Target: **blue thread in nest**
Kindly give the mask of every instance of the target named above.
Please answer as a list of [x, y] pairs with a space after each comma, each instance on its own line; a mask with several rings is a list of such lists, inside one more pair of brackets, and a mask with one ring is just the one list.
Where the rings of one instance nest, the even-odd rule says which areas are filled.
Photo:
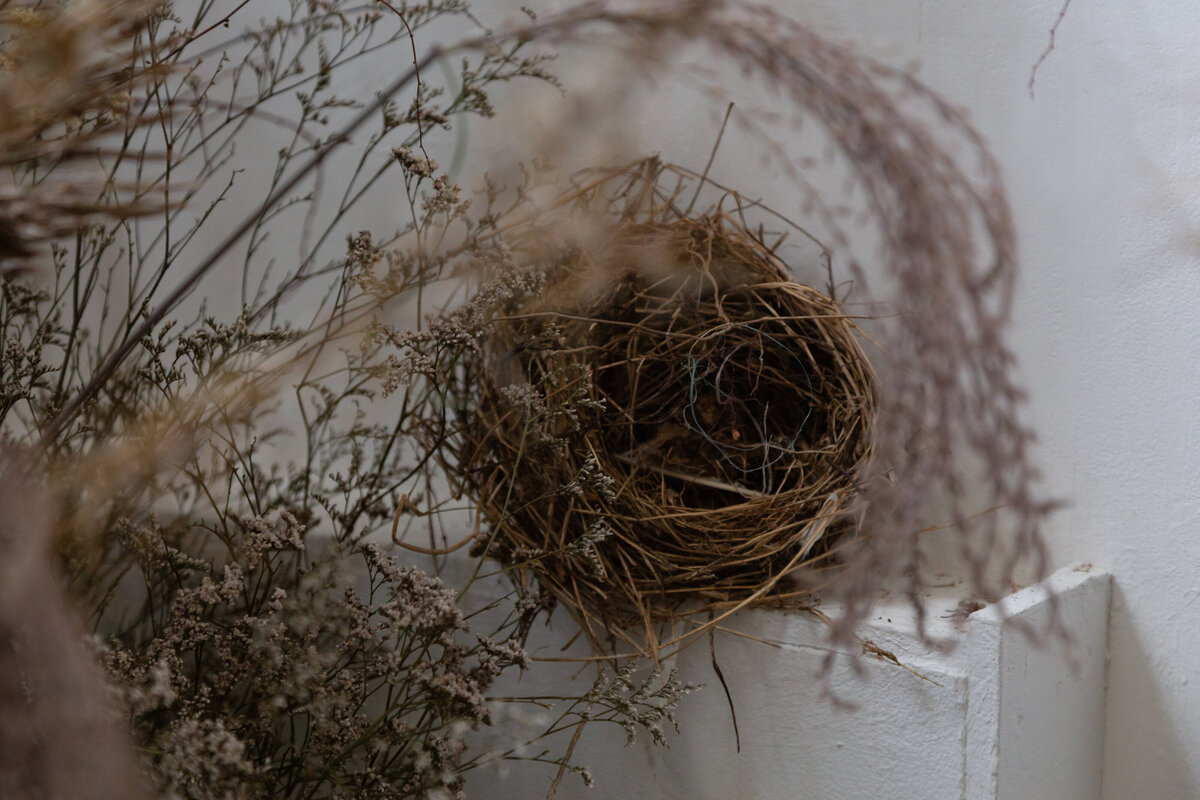
[[[682, 411], [685, 426], [698, 435], [718, 453], [723, 462], [745, 478], [757, 474], [764, 491], [772, 490], [772, 469], [785, 458], [796, 453], [796, 448], [814, 411], [811, 405], [794, 431], [789, 435], [770, 434], [769, 429], [770, 401], [761, 402], [762, 424], [758, 423], [757, 414], [750, 413], [749, 402], [756, 400], [765, 353], [764, 339], [777, 346], [776, 353], [786, 353], [795, 363], [812, 397], [815, 389], [809, 371], [803, 360], [780, 340], [752, 325], [738, 324], [721, 329], [717, 336], [725, 337], [736, 328], [750, 329], [758, 338], [758, 371], [748, 357], [745, 375], [752, 377], [746, 397], [739, 397], [723, 387], [727, 368], [738, 351], [752, 346], [750, 342], [739, 344], [725, 354], [718, 365], [708, 358], [689, 353], [686, 364], [688, 376], [688, 400]], [[722, 411], [739, 405], [743, 413], [734, 415], [750, 422], [758, 432], [760, 439], [757, 443], [744, 445], [720, 441], [712, 435], [698, 413], [696, 404], [710, 391]], [[762, 465], [750, 466], [744, 458], [736, 459], [731, 454], [749, 454], [758, 450], [763, 452]], [[714, 337], [705, 336], [701, 341]]]

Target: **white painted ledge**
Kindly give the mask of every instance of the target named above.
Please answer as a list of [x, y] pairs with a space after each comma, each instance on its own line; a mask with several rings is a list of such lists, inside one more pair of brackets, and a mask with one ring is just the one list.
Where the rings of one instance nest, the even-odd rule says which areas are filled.
[[[1103, 732], [1109, 575], [1078, 566], [1060, 571], [1049, 579], [1063, 623], [1073, 634], [1069, 662], [1060, 643], [1038, 645], [1017, 629], [1020, 624], [1041, 630], [1051, 610], [1041, 586], [1022, 590], [1003, 600], [1006, 617], [990, 606], [968, 616], [958, 646], [948, 654], [923, 647], [915, 635], [911, 614], [901, 603], [883, 604], [861, 634], [929, 680], [871, 656], [858, 661], [840, 657], [823, 685], [816, 676], [826, 655], [823, 626], [809, 615], [759, 610], [739, 614], [733, 627], [748, 635], [777, 642], [775, 647], [728, 634], [718, 634], [715, 650], [735, 705], [742, 747], [737, 750], [729, 707], [714, 673], [708, 647], [701, 643], [679, 654], [675, 664], [685, 680], [708, 684], [703, 691], [685, 698], [678, 713], [681, 732], [666, 750], [643, 742], [626, 749], [621, 731], [590, 726], [581, 738], [575, 760], [592, 768], [597, 787], [589, 791], [575, 775], [565, 778], [556, 799], [619, 798], [633, 800], [849, 800], [886, 797], [890, 800], [1071, 800], [1099, 797]], [[519, 763], [500, 771], [485, 768], [471, 780], [469, 796], [482, 800], [545, 797], [553, 769]], [[541, 663], [525, 677], [520, 690], [529, 693], [583, 692], [591, 683], [589, 670], [575, 677], [579, 667]], [[929, 619], [937, 634], [954, 633], [950, 617], [962, 598], [951, 588], [929, 597]], [[564, 627], [530, 643], [544, 655], [556, 655], [570, 633]], [[857, 709], [840, 708], [821, 693], [824, 685]]]

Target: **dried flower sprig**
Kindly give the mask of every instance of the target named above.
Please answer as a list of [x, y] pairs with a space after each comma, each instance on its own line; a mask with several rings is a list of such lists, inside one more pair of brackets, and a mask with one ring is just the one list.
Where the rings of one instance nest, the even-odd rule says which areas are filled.
[[[318, 131], [351, 104], [332, 95], [339, 66], [376, 46], [371, 35], [385, 17], [371, 10], [355, 16], [296, 3], [292, 19], [270, 22], [238, 39], [212, 70], [196, 55], [224, 20], [153, 18], [134, 27], [139, 49], [156, 66], [132, 98], [163, 123], [157, 130], [130, 127], [109, 174], [123, 174], [122, 161], [165, 198], [157, 221], [98, 220], [53, 250], [53, 284], [44, 291], [13, 275], [6, 279], [0, 322], [9, 334], [1, 425], [13, 446], [36, 445], [32, 459], [58, 476], [52, 488], [75, 513], [58, 520], [66, 570], [96, 632], [99, 655], [123, 699], [147, 775], [161, 792], [188, 797], [307, 796], [347, 792], [370, 796], [459, 796], [470, 760], [465, 734], [491, 720], [487, 688], [501, 673], [528, 667], [521, 643], [547, 599], [519, 590], [490, 604], [512, 609], [482, 629], [469, 624], [459, 595], [418, 569], [399, 564], [367, 542], [387, 519], [405, 487], [428, 487], [436, 475], [426, 442], [431, 408], [442, 398], [432, 375], [414, 371], [394, 388], [402, 408], [398, 421], [379, 422], [365, 410], [387, 361], [381, 345], [396, 335], [378, 321], [379, 338], [331, 359], [332, 344], [365, 328], [385, 303], [421, 294], [449, 263], [437, 250], [451, 224], [475, 233], [461, 189], [414, 147], [462, 113], [489, 114], [488, 85], [524, 76], [546, 81], [543, 56], [521, 56], [526, 40], [486, 51], [467, 64], [458, 94], [444, 95], [423, 83], [407, 116], [383, 104], [383, 131], [370, 137], [340, 205], [322, 218], [314, 197], [289, 200], [288, 165], [311, 157]], [[298, 82], [310, 54], [319, 65], [314, 83], [299, 96], [298, 133], [279, 158], [264, 204], [240, 226], [247, 235], [241, 309], [230, 322], [204, 310], [189, 324], [169, 315], [206, 267], [174, 286], [167, 276], [221, 214], [237, 181], [232, 138], [257, 120], [276, 124], [270, 105]], [[400, 175], [413, 220], [379, 247], [367, 236], [353, 236], [345, 256], [318, 270], [319, 253], [359, 199], [392, 168]], [[275, 219], [296, 203], [310, 206], [300, 260], [281, 277], [257, 270], [257, 255]], [[280, 463], [271, 452], [286, 430], [261, 423], [280, 409], [271, 389], [280, 365], [302, 369], [293, 400], [303, 422], [299, 463]], [[434, 315], [426, 334], [467, 345], [479, 321], [468, 314]], [[415, 9], [392, 41], [402, 41], [435, 17], [467, 14], [461, 3], [445, 2]], [[325, 286], [330, 294], [307, 322], [286, 315], [290, 297], [306, 286]], [[95, 479], [123, 454], [138, 470], [116, 481]], [[183, 213], [207, 185], [217, 197], [196, 217]], [[245, 76], [253, 76], [250, 101], [233, 97]], [[187, 174], [191, 183], [176, 203], [174, 173]], [[446, 522], [431, 514], [431, 533]]]

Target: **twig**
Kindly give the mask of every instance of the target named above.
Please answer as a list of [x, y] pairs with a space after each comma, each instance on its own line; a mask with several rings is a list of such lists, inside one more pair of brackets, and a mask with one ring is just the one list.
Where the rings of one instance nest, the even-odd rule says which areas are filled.
[[622, 453], [612, 456], [618, 460], [669, 477], [688, 482], [688, 483], [737, 494], [748, 499], [763, 499], [772, 495], [715, 479], [698, 476], [661, 466], [645, 464], [627, 454]]
[[726, 127], [735, 104], [731, 101], [728, 105], [720, 128], [707, 162], [688, 207], [682, 216], [690, 216], [702, 189], [707, 182], [709, 172], [713, 164], [725, 132]]
[[1059, 27], [1065, 17], [1072, 0], [1065, 0], [1054, 23], [1049, 32], [1049, 41], [1047, 46], [1037, 59], [1032, 67], [1028, 83], [1029, 94], [1031, 98], [1035, 97], [1034, 86], [1038, 69], [1055, 48], [1056, 42], [1056, 35]]
[[[709, 630], [709, 641], [711, 661], [712, 666], [725, 694], [730, 712], [735, 739], [736, 752], [740, 753], [740, 733], [737, 721], [735, 708], [729, 688], [717, 660], [715, 649], [715, 641], [714, 632], [711, 627]], [[712, 615], [710, 611], [710, 620]]]
[[211, 25], [204, 29], [188, 37], [169, 52], [162, 60], [169, 61], [178, 55], [191, 43], [197, 41], [206, 35], [219, 27], [224, 27], [228, 28], [232, 17], [248, 4], [251, 0], [243, 0], [237, 6]]
[[886, 661], [907, 671], [913, 675], [934, 685], [940, 688], [944, 688], [942, 684], [901, 662], [893, 652], [884, 649], [869, 639], [860, 636], [860, 641], [864, 654], [870, 653], [882, 661]]
[[414, 107], [418, 140], [418, 146], [427, 161], [429, 156], [425, 149], [423, 141], [423, 127], [421, 117], [421, 95], [423, 87], [419, 72], [420, 66], [417, 53], [415, 39], [412, 28], [402, 12], [387, 0], [377, 0], [397, 15], [406, 29], [412, 50], [413, 68], [416, 90], [416, 100]]
[[392, 542], [404, 549], [421, 554], [435, 556], [447, 555], [460, 549], [475, 539], [474, 534], [468, 535], [456, 544], [443, 548], [428, 548], [407, 543], [398, 538], [398, 526], [400, 518], [404, 513], [411, 513], [420, 517], [430, 516], [434, 511], [422, 511], [412, 504], [406, 493], [400, 497], [394, 516], [391, 534]]
[[558, 771], [549, 789], [546, 800], [552, 800], [556, 794], [559, 786], [568, 768], [570, 759], [577, 744], [587, 721], [581, 720], [576, 726], [574, 733], [560, 763]]

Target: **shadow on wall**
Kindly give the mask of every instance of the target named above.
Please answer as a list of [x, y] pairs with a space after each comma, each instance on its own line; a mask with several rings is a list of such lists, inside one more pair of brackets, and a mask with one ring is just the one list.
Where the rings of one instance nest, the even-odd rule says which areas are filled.
[[1182, 745], [1169, 711], [1172, 691], [1160, 669], [1155, 668], [1148, 644], [1139, 634], [1120, 582], [1114, 581], [1109, 634], [1109, 652], [1113, 655], [1109, 668], [1103, 786], [1103, 800], [1136, 800], [1153, 797], [1157, 800], [1192, 800], [1200, 795], [1200, 787], [1194, 774], [1195, 755]]

